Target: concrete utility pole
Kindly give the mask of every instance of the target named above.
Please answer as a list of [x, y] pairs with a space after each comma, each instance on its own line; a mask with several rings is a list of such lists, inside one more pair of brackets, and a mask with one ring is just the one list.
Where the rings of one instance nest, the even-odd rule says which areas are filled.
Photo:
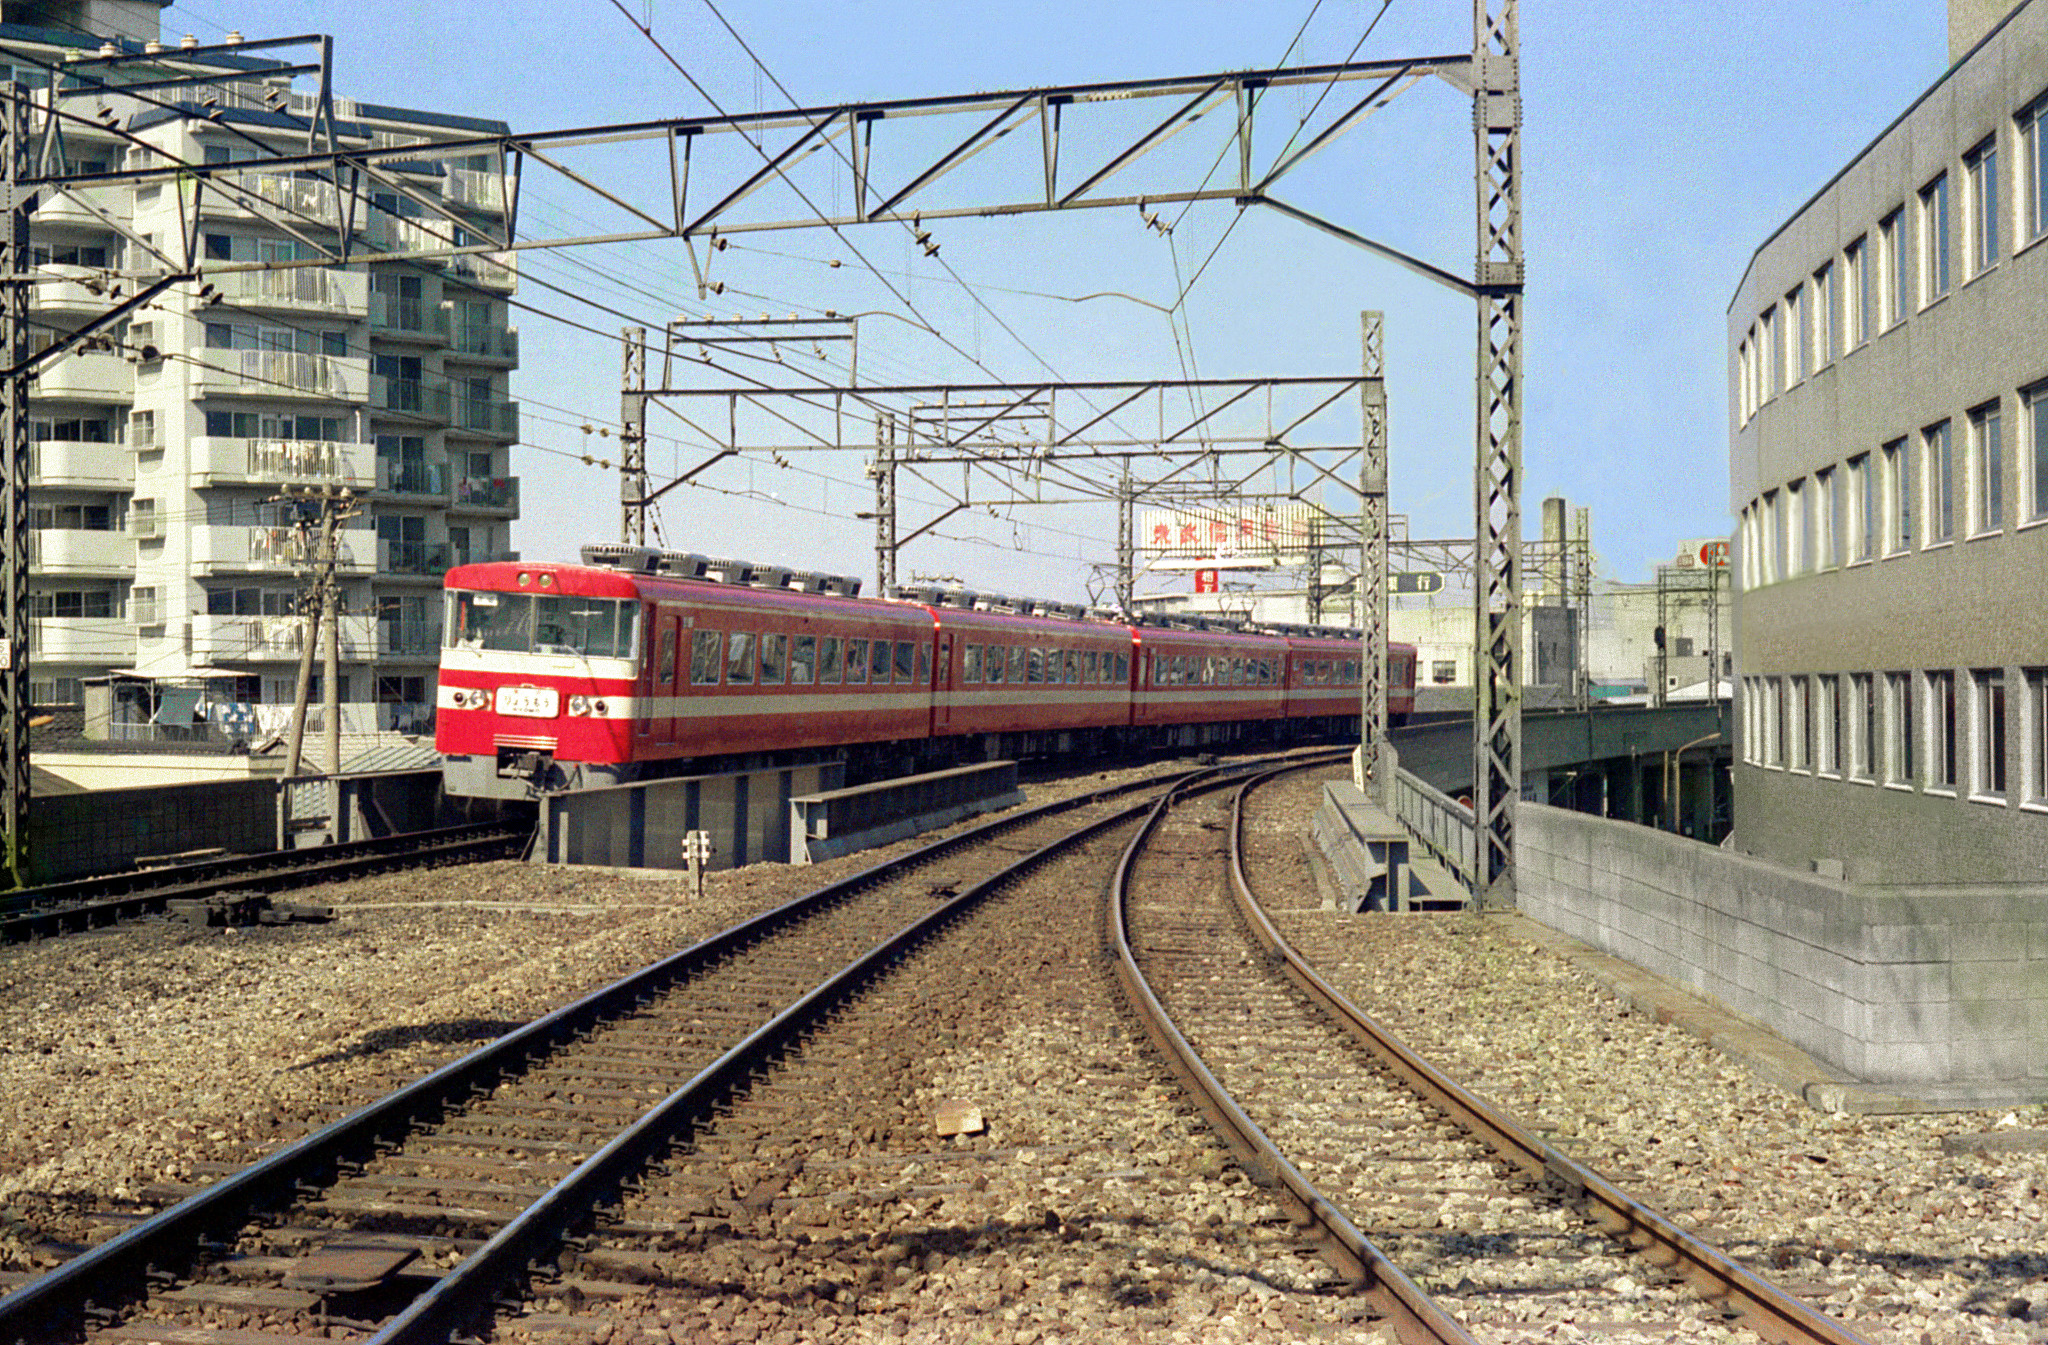
[[[297, 505], [298, 554], [312, 569], [303, 603], [306, 618], [286, 754], [286, 777], [298, 775], [301, 771], [305, 724], [310, 698], [311, 669], [317, 648], [323, 653], [324, 772], [332, 777], [340, 774], [339, 627], [341, 604], [337, 574], [340, 524], [357, 513], [354, 492], [331, 486], [273, 497], [274, 501]], [[316, 518], [308, 506], [318, 503], [318, 544], [311, 540]]]

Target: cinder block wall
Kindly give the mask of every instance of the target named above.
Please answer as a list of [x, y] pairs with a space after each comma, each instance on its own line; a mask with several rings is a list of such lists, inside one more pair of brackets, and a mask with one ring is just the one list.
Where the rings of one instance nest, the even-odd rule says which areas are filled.
[[2048, 1082], [2048, 887], [1873, 887], [1830, 881], [1640, 826], [1524, 802], [1517, 811], [1518, 903], [1533, 918], [1717, 1000], [1866, 1083], [1906, 1086], [1999, 1086], [2036, 1091]]

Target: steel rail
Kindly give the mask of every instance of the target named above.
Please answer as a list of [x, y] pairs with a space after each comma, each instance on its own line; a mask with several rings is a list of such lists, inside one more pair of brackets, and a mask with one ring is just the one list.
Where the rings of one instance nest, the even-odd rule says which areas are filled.
[[1782, 1345], [1869, 1345], [1864, 1339], [1837, 1321], [1760, 1277], [1522, 1126], [1510, 1113], [1468, 1089], [1415, 1053], [1392, 1031], [1356, 1007], [1308, 965], [1274, 925], [1252, 892], [1243, 867], [1243, 803], [1253, 788], [1290, 768], [1281, 768], [1244, 783], [1234, 799], [1230, 838], [1231, 889], [1239, 910], [1255, 940], [1284, 973], [1333, 1019], [1419, 1094], [1515, 1168], [1561, 1193], [1608, 1233], [1643, 1251], [1654, 1262], [1676, 1270], [1701, 1296], [1725, 1306], [1747, 1329]]
[[[1381, 1306], [1403, 1345], [1477, 1345], [1474, 1338], [1315, 1188], [1238, 1105], [1177, 1027], [1138, 966], [1129, 939], [1128, 893], [1138, 854], [1184, 787], [1178, 786], [1160, 798], [1122, 855], [1109, 888], [1108, 918], [1120, 980], [1145, 1029], [1251, 1175], [1263, 1185], [1274, 1188], [1291, 1213], [1317, 1231], [1327, 1255]], [[1279, 772], [1265, 772], [1248, 784]]]
[[528, 831], [491, 822], [414, 832], [330, 845], [195, 863], [55, 884], [0, 897], [0, 945], [99, 927], [165, 910], [171, 900], [231, 891], [271, 892], [320, 882], [343, 880], [399, 864], [470, 862], [515, 855], [530, 836]]
[[[371, 1104], [316, 1131], [0, 1297], [0, 1341], [40, 1341], [103, 1303], [131, 1298], [150, 1275], [189, 1266], [202, 1240], [227, 1238], [260, 1211], [290, 1206], [304, 1191], [332, 1181], [343, 1165], [362, 1160], [424, 1119], [451, 1109], [592, 1027], [633, 1008], [677, 982], [874, 883], [885, 881], [1018, 826], [1133, 791], [1193, 777], [1187, 772], [1171, 772], [1108, 786], [988, 821], [790, 900], [640, 969], [493, 1041]], [[1193, 775], [1228, 775], [1269, 764], [1270, 758], [1197, 771]], [[523, 1245], [530, 1245], [539, 1224], [523, 1218], [516, 1222]], [[599, 1153], [610, 1166], [621, 1160], [611, 1145]]]

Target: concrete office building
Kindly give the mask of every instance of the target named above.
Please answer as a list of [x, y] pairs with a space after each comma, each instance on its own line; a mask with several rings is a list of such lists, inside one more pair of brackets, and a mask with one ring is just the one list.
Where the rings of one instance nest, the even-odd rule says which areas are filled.
[[[294, 487], [349, 486], [362, 500], [342, 531], [341, 697], [348, 731], [423, 729], [432, 712], [442, 574], [450, 565], [507, 555], [519, 497], [509, 457], [520, 423], [507, 386], [519, 349], [507, 312], [515, 271], [485, 256], [449, 260], [230, 273], [175, 287], [132, 316], [108, 348], [71, 354], [48, 365], [33, 386], [32, 690], [39, 705], [77, 705], [88, 681], [131, 669], [128, 737], [148, 737], [166, 687], [176, 686], [181, 731], [196, 699], [217, 735], [254, 738], [278, 729], [288, 713], [307, 621], [296, 613], [306, 567], [279, 493]], [[64, 148], [70, 170], [155, 163], [128, 135], [190, 162], [230, 163], [256, 154], [250, 136], [285, 153], [303, 151], [311, 105], [265, 54], [241, 59], [247, 76], [212, 88], [66, 101], [106, 126], [66, 126]], [[105, 187], [44, 200], [33, 216], [36, 324], [72, 329], [107, 309], [130, 274], [159, 267], [138, 241], [179, 237], [180, 191], [156, 185]], [[160, 0], [84, 0], [0, 6], [0, 75], [46, 91], [69, 55], [155, 49]], [[250, 204], [284, 214], [308, 238], [334, 238], [311, 221], [333, 208], [335, 187], [310, 176], [252, 171], [198, 195], [201, 265], [320, 255]], [[505, 131], [504, 123], [335, 100], [343, 145], [402, 145]], [[482, 160], [399, 165], [407, 185], [480, 225], [503, 219], [502, 178]], [[452, 226], [402, 194], [357, 201], [357, 227], [373, 249], [419, 246]], [[150, 66], [121, 67], [121, 80], [143, 79]], [[190, 99], [181, 111], [152, 100]]]
[[1758, 248], [1728, 309], [1732, 508], [1738, 513], [1736, 630], [1741, 706], [1733, 836], [1738, 849], [1787, 866], [1882, 884], [2038, 884], [2048, 872], [2048, 525], [2048, 70], [2048, 2], [2012, 7], [1959, 2], [1951, 12], [1952, 67]]

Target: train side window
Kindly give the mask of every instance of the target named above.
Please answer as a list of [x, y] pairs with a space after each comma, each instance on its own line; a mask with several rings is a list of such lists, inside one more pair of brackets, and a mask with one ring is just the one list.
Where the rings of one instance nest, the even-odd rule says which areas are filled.
[[1033, 684], [1041, 684], [1045, 681], [1044, 668], [1044, 652], [1041, 648], [1033, 647], [1028, 650], [1027, 682]]
[[916, 683], [921, 686], [927, 686], [931, 684], [930, 648], [920, 642], [916, 647]]
[[1124, 651], [1120, 651], [1114, 655], [1115, 679], [1118, 684], [1128, 685], [1130, 678], [1130, 654]]
[[792, 646], [789, 669], [789, 682], [793, 685], [809, 685], [813, 682], [817, 656], [817, 636], [801, 635], [794, 638]]
[[[720, 680], [723, 650], [723, 632], [698, 630], [692, 633], [690, 678], [692, 685], [717, 685]], [[664, 672], [660, 680], [666, 684], [673, 672], [672, 662], [664, 651]]]
[[897, 641], [894, 646], [895, 652], [894, 663], [895, 681], [899, 683], [911, 683], [917, 680], [914, 676], [915, 662], [915, 643], [908, 641]]
[[662, 633], [660, 645], [658, 684], [664, 686], [671, 685], [675, 679], [677, 660], [678, 630], [672, 627]]
[[760, 681], [762, 685], [781, 685], [784, 681], [786, 663], [787, 639], [786, 635], [770, 633], [762, 636], [760, 642]]
[[841, 638], [829, 636], [822, 639], [819, 657], [819, 682], [826, 684], [840, 684], [842, 674], [841, 651]]
[[876, 684], [887, 684], [890, 680], [891, 652], [891, 642], [887, 640], [873, 640], [870, 645], [870, 680]]
[[1007, 679], [1010, 684], [1022, 684], [1028, 681], [1026, 671], [1028, 650], [1021, 646], [1013, 646], [1008, 650], [1007, 663]]
[[1098, 651], [1090, 650], [1084, 654], [1084, 680], [1091, 684], [1100, 682], [1102, 673], [1102, 654]]
[[755, 675], [756, 636], [749, 632], [735, 632], [730, 635], [727, 665], [727, 685], [752, 685]]
[[987, 646], [984, 663], [985, 681], [992, 684], [1000, 684], [1005, 682], [1006, 654], [1004, 647], [996, 645]]
[[969, 644], [965, 646], [963, 652], [963, 668], [962, 679], [963, 683], [979, 683], [982, 679], [981, 673], [982, 665], [982, 646]]
[[848, 639], [845, 643], [845, 681], [850, 684], [865, 684], [868, 679], [868, 641], [861, 639]]

